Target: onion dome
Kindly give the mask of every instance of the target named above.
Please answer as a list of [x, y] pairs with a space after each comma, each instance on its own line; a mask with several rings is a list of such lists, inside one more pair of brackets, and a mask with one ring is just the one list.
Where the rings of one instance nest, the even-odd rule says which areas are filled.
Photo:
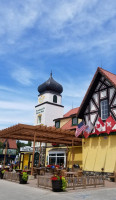
[[62, 85], [55, 81], [52, 77], [52, 73], [51, 71], [50, 78], [48, 80], [39, 86], [38, 87], [38, 91], [41, 95], [41, 93], [45, 93], [46, 91], [53, 92], [60, 94], [63, 92], [63, 88]]

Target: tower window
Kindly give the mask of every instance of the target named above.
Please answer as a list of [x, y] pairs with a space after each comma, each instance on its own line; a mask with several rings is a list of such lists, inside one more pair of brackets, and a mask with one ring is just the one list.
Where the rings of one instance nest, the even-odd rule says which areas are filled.
[[53, 97], [53, 102], [56, 103], [57, 103], [57, 96], [55, 94]]
[[38, 124], [42, 123], [41, 122], [41, 120], [42, 116], [40, 114], [38, 117]]
[[108, 100], [106, 99], [104, 100], [102, 100], [101, 103], [101, 118], [102, 120], [106, 120], [108, 117]]

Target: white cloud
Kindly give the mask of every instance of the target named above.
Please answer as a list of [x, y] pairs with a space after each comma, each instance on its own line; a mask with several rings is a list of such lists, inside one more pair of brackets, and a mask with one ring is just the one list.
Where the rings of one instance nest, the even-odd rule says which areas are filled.
[[27, 101], [22, 103], [20, 102], [15, 102], [11, 101], [13, 102], [5, 101], [0, 101], [0, 109], [5, 109], [8, 110], [8, 109], [12, 110], [10, 109], [15, 110], [26, 111], [34, 109], [34, 105], [35, 107], [34, 102], [29, 102]]
[[0, 113], [1, 113], [0, 116], [0, 129], [7, 128], [10, 126], [20, 123], [27, 124], [32, 124], [33, 126], [34, 122], [34, 111], [33, 113], [31, 109], [27, 111], [26, 111], [10, 110], [12, 111], [8, 110], [1, 110]]
[[1, 91], [12, 92], [17, 92], [17, 90], [11, 88], [3, 85], [0, 85], [0, 89]]
[[[5, 44], [15, 45], [15, 48], [12, 48], [12, 50], [17, 51], [22, 48], [27, 49], [28, 53], [28, 48], [32, 50], [31, 52], [32, 54], [49, 53], [54, 54], [68, 52], [87, 51], [92, 49], [98, 47], [100, 51], [104, 50], [109, 52], [111, 48], [116, 41], [115, 32], [115, 15], [116, 5], [113, 0], [107, 2], [104, 0], [100, 2], [97, 0], [92, 1], [80, 0], [73, 0], [71, 1], [67, 0], [57, 1], [32, 0], [19, 1], [21, 2], [8, 1], [7, 4], [2, 2], [0, 4], [0, 11], [1, 19], [0, 23], [1, 51], [5, 51], [5, 47], [8, 50], [7, 46]], [[36, 52], [34, 51], [36, 47]], [[107, 44], [107, 48], [105, 47]], [[6, 38], [6, 40], [3, 39]]]
[[41, 1], [42, 0], [36, 0], [30, 1], [32, 0], [27, 0], [24, 2], [25, 1], [15, 2], [13, 1], [5, 3], [1, 2], [0, 5], [0, 11], [1, 19], [4, 19], [0, 21], [0, 34], [2, 37], [5, 33], [7, 37], [7, 42], [12, 44], [13, 43], [14, 43], [16, 39], [20, 38], [25, 31], [25, 29], [27, 29], [33, 27], [39, 15], [39, 13], [41, 13], [40, 7], [37, 7], [40, 5]]
[[32, 80], [34, 79], [34, 76], [32, 72], [26, 68], [22, 67], [18, 68], [20, 67], [16, 68], [12, 71], [12, 74], [11, 74], [14, 79], [20, 83], [24, 85], [28, 85], [27, 86], [32, 84]]

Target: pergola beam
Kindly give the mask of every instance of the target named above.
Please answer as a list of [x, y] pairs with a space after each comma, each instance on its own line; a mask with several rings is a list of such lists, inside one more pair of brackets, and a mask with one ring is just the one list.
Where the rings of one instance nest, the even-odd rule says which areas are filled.
[[62, 130], [60, 127], [60, 130], [57, 129], [53, 127], [49, 127], [38, 125], [40, 126], [35, 126], [20, 124], [17, 125], [0, 131], [0, 137], [3, 138], [8, 138], [20, 140], [29, 140], [33, 141], [33, 134], [36, 133], [36, 137], [38, 142], [38, 136], [39, 138], [39, 142], [41, 139], [41, 142], [51, 143], [54, 142], [64, 144], [70, 144], [74, 138], [75, 142], [81, 142], [81, 138], [76, 138], [74, 132], [73, 130], [73, 132], [65, 130]]
[[45, 133], [50, 132], [52, 134], [56, 133], [60, 133], [60, 135], [64, 135], [65, 133], [65, 136], [71, 136], [73, 137], [75, 132], [73, 131], [69, 131], [61, 129], [62, 128], [57, 129], [54, 127], [48, 127], [39, 125], [35, 126], [22, 124], [19, 124], [11, 127], [0, 131], [0, 135], [4, 135], [8, 133], [11, 134], [9, 133], [13, 134], [11, 133], [24, 130], [30, 131], [34, 131], [43, 133], [44, 131]]
[[[72, 142], [67, 140], [64, 138], [62, 140], [58, 139], [47, 138], [43, 137], [44, 138], [41, 137], [40, 139], [37, 135], [36, 138], [36, 142], [52, 143], [54, 142], [60, 144], [72, 144]], [[18, 140], [33, 141], [33, 137], [25, 136], [22, 135], [18, 136], [13, 135], [9, 136], [5, 135], [7, 136], [1, 138], [13, 139]], [[75, 144], [78, 144], [80, 142], [76, 141], [75, 140]]]

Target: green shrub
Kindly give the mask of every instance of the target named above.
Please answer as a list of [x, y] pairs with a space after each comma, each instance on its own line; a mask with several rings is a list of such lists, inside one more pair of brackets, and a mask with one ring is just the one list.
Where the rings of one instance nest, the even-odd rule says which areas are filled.
[[28, 176], [27, 172], [23, 172], [22, 174], [22, 178], [25, 182], [26, 181], [28, 180]]
[[1, 173], [4, 174], [5, 170], [2, 170]]
[[62, 176], [62, 190], [64, 191], [65, 190], [67, 186], [67, 182], [65, 178], [65, 177]]

